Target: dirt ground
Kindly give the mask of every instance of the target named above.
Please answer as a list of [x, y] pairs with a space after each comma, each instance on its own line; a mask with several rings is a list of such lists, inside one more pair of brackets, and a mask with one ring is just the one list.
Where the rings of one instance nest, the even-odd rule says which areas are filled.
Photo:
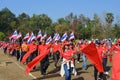
[[[21, 64], [18, 60], [17, 62], [15, 57], [12, 57], [8, 55], [3, 54], [3, 52], [4, 51], [0, 50], [0, 80], [64, 80], [64, 77], [61, 77], [59, 73], [59, 70], [55, 69], [54, 67], [54, 63], [51, 57], [50, 59], [50, 63], [49, 67], [47, 71], [47, 75], [42, 79], [40, 77], [39, 64], [37, 65], [36, 70], [30, 72], [32, 73], [28, 74], [24, 72], [26, 71], [24, 71], [26, 67], [26, 65]], [[90, 63], [88, 59], [87, 61], [88, 69], [86, 70], [82, 69], [82, 59], [80, 63], [76, 63], [78, 62], [74, 63], [76, 64], [77, 76], [72, 75], [72, 80], [94, 80], [93, 75], [93, 67]], [[109, 61], [108, 62], [107, 66], [109, 71], [109, 75], [111, 75], [111, 65]]]

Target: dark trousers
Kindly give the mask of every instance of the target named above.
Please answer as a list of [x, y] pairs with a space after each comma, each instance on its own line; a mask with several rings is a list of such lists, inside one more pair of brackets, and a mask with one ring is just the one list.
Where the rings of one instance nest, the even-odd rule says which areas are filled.
[[55, 65], [54, 63], [55, 67], [57, 67], [57, 63], [59, 59], [60, 55], [59, 51], [58, 51], [53, 54], [53, 58], [55, 62]]
[[20, 60], [21, 62], [23, 57], [26, 53], [27, 52], [22, 52], [21, 54], [21, 58]]
[[20, 58], [20, 51], [18, 50], [17, 49], [16, 54], [17, 62]]
[[16, 56], [16, 50], [15, 49], [13, 50], [11, 55], [14, 56]]
[[106, 66], [107, 64], [107, 58], [102, 58], [102, 62], [104, 71], [106, 72], [107, 70]]
[[[37, 53], [33, 52], [35, 53], [31, 53], [29, 58], [29, 62], [31, 62], [37, 55]], [[32, 68], [35, 69], [37, 67]], [[28, 63], [27, 61], [26, 63]]]
[[38, 55], [35, 53], [31, 53], [29, 58], [31, 59], [28, 61], [31, 61]]
[[77, 56], [77, 61], [80, 61], [80, 53], [78, 53]]
[[43, 59], [40, 63], [40, 70], [42, 75], [46, 74], [46, 71], [49, 65], [49, 59], [47, 54], [44, 59], [43, 57]]
[[[98, 80], [97, 77], [98, 79], [97, 74], [98, 76], [98, 71], [96, 67], [94, 65], [94, 79], [97, 80]], [[107, 80], [105, 74], [104, 76], [103, 72], [100, 72], [99, 74], [99, 78], [101, 78], [103, 80]]]
[[7, 47], [5, 47], [4, 50], [4, 54], [8, 53], [7, 52]]

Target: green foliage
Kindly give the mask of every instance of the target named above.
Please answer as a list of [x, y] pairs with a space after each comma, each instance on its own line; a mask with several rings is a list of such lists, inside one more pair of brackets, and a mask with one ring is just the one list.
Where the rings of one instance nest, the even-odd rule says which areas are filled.
[[114, 21], [114, 17], [112, 13], [107, 13], [105, 18], [107, 23], [110, 24]]
[[5, 8], [1, 10], [0, 13], [0, 31], [4, 32], [7, 36], [7, 33], [11, 32], [13, 28], [14, 27], [16, 26], [12, 24], [14, 24], [15, 16], [8, 8]]
[[1, 42], [3, 39], [4, 41], [6, 37], [4, 33], [2, 32], [0, 32], [0, 38]]
[[61, 36], [64, 32], [68, 32], [69, 30], [69, 26], [65, 24], [60, 24], [56, 26], [55, 27], [55, 31], [59, 33]]
[[63, 35], [64, 32], [68, 32], [68, 34], [73, 31], [75, 34], [76, 39], [94, 39], [96, 38], [101, 39], [106, 38], [110, 38], [114, 39], [115, 38], [119, 38], [120, 36], [120, 20], [118, 20], [118, 23], [112, 24], [114, 20], [114, 14], [112, 13], [106, 13], [105, 18], [104, 16], [105, 22], [96, 14], [95, 13], [93, 19], [89, 19], [91, 18], [85, 16], [82, 14], [78, 15], [78, 16], [73, 14], [73, 13], [68, 14], [66, 17], [62, 18], [57, 18], [59, 19], [55, 22], [52, 22], [52, 19], [48, 16], [45, 14], [40, 14], [38, 15], [34, 14], [34, 15], [30, 17], [28, 14], [24, 13], [22, 13], [17, 17], [7, 8], [5, 8], [0, 11], [0, 40], [5, 40], [3, 39], [7, 37], [5, 36], [8, 36], [15, 30], [22, 33], [22, 35], [24, 35], [28, 32], [34, 32], [36, 35], [40, 29], [41, 30], [43, 34], [45, 31], [48, 35], [48, 36], [52, 35], [56, 32], [60, 34], [61, 35]]
[[46, 14], [43, 14], [39, 15], [33, 15], [30, 20], [30, 25], [32, 29], [33, 30], [38, 31], [40, 29], [44, 31], [45, 31], [46, 27], [47, 27], [51, 26], [52, 22], [52, 21]]

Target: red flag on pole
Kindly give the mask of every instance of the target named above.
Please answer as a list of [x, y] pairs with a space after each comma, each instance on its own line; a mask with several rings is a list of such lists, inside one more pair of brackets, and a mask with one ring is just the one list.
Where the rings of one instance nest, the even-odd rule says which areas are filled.
[[97, 68], [99, 72], [104, 72], [102, 63], [99, 57], [98, 52], [94, 43], [92, 41], [91, 43], [81, 50], [86, 56], [95, 66]]

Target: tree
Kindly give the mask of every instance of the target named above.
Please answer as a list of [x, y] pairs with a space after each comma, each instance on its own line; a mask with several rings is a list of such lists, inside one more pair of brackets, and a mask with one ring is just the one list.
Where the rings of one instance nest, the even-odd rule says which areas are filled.
[[[1, 10], [0, 13], [0, 31], [4, 32], [6, 36], [7, 35], [10, 34], [10, 33], [16, 25], [16, 22], [14, 22], [16, 18], [14, 14], [7, 8], [5, 8]], [[14, 25], [13, 26], [13, 24], [14, 24]]]
[[120, 25], [119, 24], [115, 24], [111, 31], [112, 37], [113, 38], [120, 38], [120, 34], [119, 36], [120, 32]]
[[66, 22], [67, 21], [63, 18], [60, 18], [57, 20], [58, 24], [65, 24]]
[[111, 24], [114, 20], [114, 17], [112, 13], [107, 13], [105, 19], [108, 24], [111, 25]]
[[106, 28], [107, 39], [108, 38], [112, 36], [110, 34], [111, 30], [111, 25], [114, 20], [114, 17], [112, 13], [106, 13], [105, 19], [107, 23]]
[[74, 16], [72, 12], [69, 14], [67, 14], [69, 15], [64, 18], [71, 23], [73, 22], [73, 20]]
[[83, 14], [80, 14], [77, 19], [77, 24], [75, 32], [76, 37], [79, 39], [79, 38], [84, 39], [85, 35], [83, 34], [85, 34], [85, 30], [86, 18]]
[[64, 24], [60, 24], [55, 26], [55, 31], [61, 35], [65, 32], [69, 32], [69, 28], [70, 29], [68, 25]]
[[98, 15], [96, 14], [94, 14], [94, 17], [92, 21], [91, 19], [91, 38], [95, 39], [96, 38], [100, 39], [102, 37], [101, 34], [103, 34], [102, 30], [100, 29], [102, 29], [101, 25], [102, 27], [101, 22], [101, 21]]
[[19, 15], [18, 18], [19, 21], [23, 22], [30, 19], [29, 15], [25, 13], [23, 13]]
[[26, 34], [27, 32], [31, 32], [32, 29], [29, 24], [30, 23], [30, 19], [29, 15], [25, 13], [21, 13], [17, 18], [17, 23], [18, 23], [17, 27], [18, 25], [17, 30], [19, 31], [23, 34]]
[[0, 32], [0, 41], [4, 40], [6, 37], [4, 33], [2, 32]]
[[46, 27], [50, 27], [52, 23], [52, 21], [50, 17], [49, 17], [45, 14], [41, 14], [39, 15], [33, 15], [30, 21], [30, 25], [35, 32], [36, 32], [40, 29], [45, 32]]

